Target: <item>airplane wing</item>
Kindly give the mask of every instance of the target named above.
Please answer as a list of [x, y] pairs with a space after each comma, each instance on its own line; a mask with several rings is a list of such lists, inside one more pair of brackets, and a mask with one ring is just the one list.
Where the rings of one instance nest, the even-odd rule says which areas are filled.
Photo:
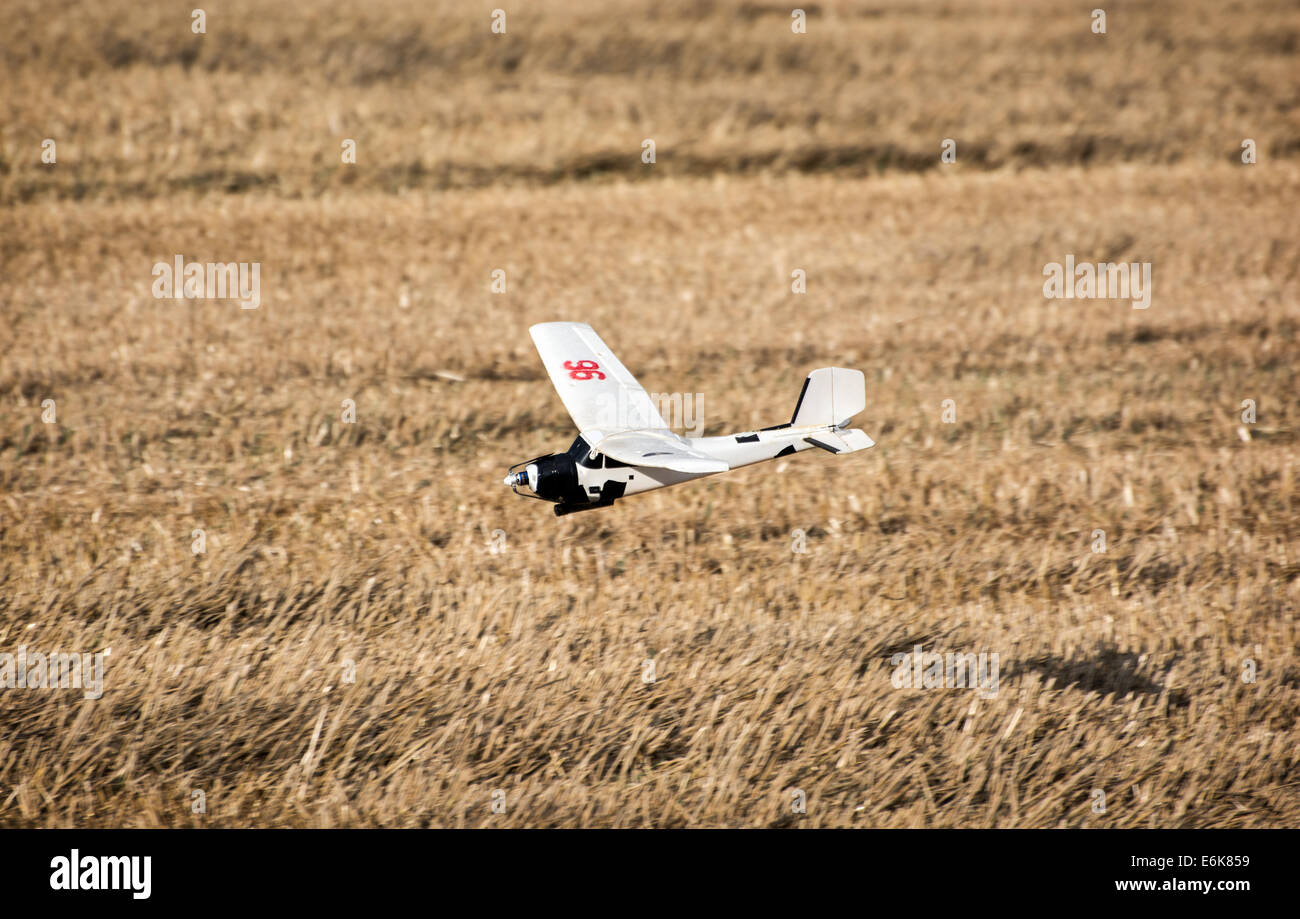
[[555, 389], [581, 432], [596, 431], [606, 433], [635, 430], [668, 428], [644, 389], [618, 359], [589, 324], [572, 322], [549, 322], [533, 325], [529, 331]]
[[666, 429], [618, 432], [606, 436], [594, 445], [594, 449], [612, 459], [635, 466], [660, 468], [686, 473], [702, 474], [724, 472], [731, 468], [727, 462], [693, 449], [685, 439]]

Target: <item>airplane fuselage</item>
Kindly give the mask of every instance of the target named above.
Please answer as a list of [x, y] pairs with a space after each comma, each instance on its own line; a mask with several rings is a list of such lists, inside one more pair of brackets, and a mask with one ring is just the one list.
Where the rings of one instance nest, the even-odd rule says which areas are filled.
[[[514, 466], [505, 483], [523, 492], [556, 503], [556, 515], [608, 506], [620, 498], [719, 474], [715, 472], [697, 473], [626, 464], [605, 456], [592, 448], [584, 435], [580, 435], [566, 453], [548, 455]], [[732, 469], [785, 456], [818, 446], [833, 452], [839, 451], [816, 438], [829, 432], [826, 426], [795, 427], [785, 424], [762, 430], [722, 436], [686, 438], [692, 447], [726, 462]]]

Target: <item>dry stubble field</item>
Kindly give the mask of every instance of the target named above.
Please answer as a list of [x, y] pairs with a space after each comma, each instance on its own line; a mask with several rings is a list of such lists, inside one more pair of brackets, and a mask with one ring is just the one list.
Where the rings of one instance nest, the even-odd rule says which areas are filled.
[[[1300, 12], [1286, 3], [1154, 4], [1112, 14], [1105, 38], [1066, 4], [819, 4], [803, 37], [789, 33], [788, 10], [751, 3], [553, 4], [510, 13], [507, 35], [489, 33], [489, 12], [390, 0], [354, 5], [212, 4], [204, 37], [166, 4], [4, 5], [0, 102], [0, 652], [110, 649], [102, 700], [71, 691], [0, 689], [0, 826], [1284, 826], [1300, 820], [1297, 470], [1300, 112], [1295, 83]], [[865, 370], [873, 450], [841, 459], [815, 452], [560, 519], [500, 485], [508, 464], [569, 444], [574, 432], [529, 343], [528, 324], [562, 317], [592, 322], [651, 391], [700, 393], [707, 434], [786, 421], [807, 370], [831, 363]], [[262, 305], [153, 299], [151, 267], [174, 256], [262, 263]], [[1044, 299], [1042, 267], [1065, 258], [1152, 262], [1153, 304]], [[999, 691], [895, 689], [890, 655], [914, 648], [999, 654]], [[341, 137], [358, 137], [358, 164], [336, 164]], [[958, 164], [937, 163], [942, 137], [958, 139]], [[1241, 138], [1258, 140], [1260, 163], [1240, 163]], [[58, 164], [40, 165], [42, 138], [58, 140]], [[640, 163], [643, 138], [657, 139], [658, 163]], [[807, 271], [808, 293], [789, 292], [794, 268]], [[356, 400], [356, 424], [340, 423], [341, 400]], [[507, 293], [489, 292], [493, 269], [507, 271]]]

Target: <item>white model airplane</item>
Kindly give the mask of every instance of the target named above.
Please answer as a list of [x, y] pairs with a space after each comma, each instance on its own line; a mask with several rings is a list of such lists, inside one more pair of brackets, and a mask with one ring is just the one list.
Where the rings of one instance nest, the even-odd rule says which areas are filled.
[[835, 453], [847, 453], [875, 446], [862, 430], [847, 428], [848, 420], [865, 408], [865, 380], [860, 371], [831, 367], [814, 370], [806, 379], [791, 421], [759, 430], [724, 436], [685, 438], [671, 432], [647, 393], [588, 324], [572, 322], [549, 322], [531, 326], [530, 333], [555, 388], [581, 433], [566, 453], [549, 454], [512, 466], [504, 481], [517, 493], [553, 502], [556, 516], [612, 505], [619, 498], [699, 478], [816, 447]]

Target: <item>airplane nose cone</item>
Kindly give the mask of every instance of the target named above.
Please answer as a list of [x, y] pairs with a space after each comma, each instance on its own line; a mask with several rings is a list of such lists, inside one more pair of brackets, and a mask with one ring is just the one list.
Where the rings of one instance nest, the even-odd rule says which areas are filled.
[[509, 487], [526, 489], [530, 494], [535, 491], [538, 473], [536, 464], [531, 464], [524, 469], [512, 472], [504, 478], [504, 484]]

